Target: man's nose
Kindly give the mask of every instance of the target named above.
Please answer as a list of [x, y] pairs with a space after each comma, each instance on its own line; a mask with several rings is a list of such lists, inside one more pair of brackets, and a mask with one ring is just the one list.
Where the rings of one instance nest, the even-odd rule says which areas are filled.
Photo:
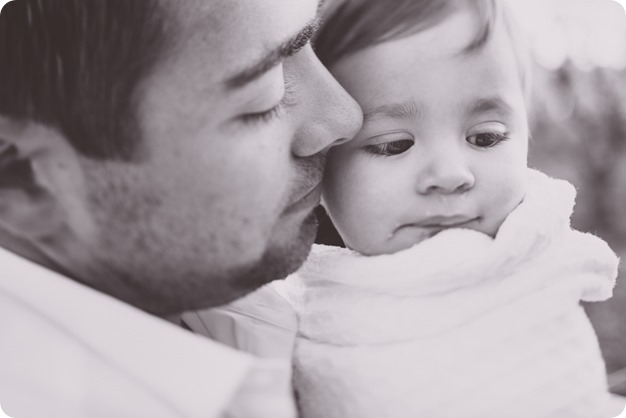
[[447, 146], [424, 156], [425, 165], [418, 175], [417, 190], [420, 194], [442, 194], [446, 195], [466, 192], [473, 188], [475, 181], [475, 177], [462, 150], [455, 146]]
[[302, 96], [303, 103], [302, 108], [307, 113], [302, 115], [304, 120], [298, 132], [292, 148], [293, 154], [299, 157], [307, 157], [320, 152], [332, 146], [347, 142], [353, 138], [361, 128], [363, 117], [361, 109], [354, 99], [346, 92], [316, 57], [312, 51], [306, 51], [306, 67], [305, 82], [307, 87]]

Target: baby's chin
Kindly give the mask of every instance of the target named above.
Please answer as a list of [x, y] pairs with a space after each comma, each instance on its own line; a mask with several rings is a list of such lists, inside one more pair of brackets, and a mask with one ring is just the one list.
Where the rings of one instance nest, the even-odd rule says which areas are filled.
[[408, 225], [408, 226], [399, 228], [390, 235], [388, 239], [363, 245], [347, 246], [351, 249], [363, 255], [372, 256], [391, 254], [399, 252], [410, 248], [438, 235], [441, 232], [453, 229], [466, 229], [480, 232], [493, 238], [495, 237], [502, 221], [485, 222], [484, 220], [480, 219], [475, 222], [461, 228], [447, 228], [443, 227], [435, 228], [426, 228]]
[[412, 247], [435, 235], [425, 229], [417, 228], [401, 228], [389, 235], [388, 239], [378, 240], [374, 243], [371, 239], [363, 245], [351, 245], [347, 243], [347, 247], [365, 256], [376, 256], [396, 253]]

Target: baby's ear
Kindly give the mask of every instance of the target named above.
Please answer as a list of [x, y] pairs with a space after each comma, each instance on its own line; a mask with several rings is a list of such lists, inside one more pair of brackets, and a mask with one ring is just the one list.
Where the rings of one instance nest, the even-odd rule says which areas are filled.
[[17, 237], [32, 240], [49, 236], [62, 226], [64, 215], [62, 194], [64, 181], [59, 174], [59, 170], [66, 166], [64, 160], [76, 157], [66, 150], [71, 149], [63, 137], [54, 130], [35, 122], [21, 122], [0, 115], [0, 228]]

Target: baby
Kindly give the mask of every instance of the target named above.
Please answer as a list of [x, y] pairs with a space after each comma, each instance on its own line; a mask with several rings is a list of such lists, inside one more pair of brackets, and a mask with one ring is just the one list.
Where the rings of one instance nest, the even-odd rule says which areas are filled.
[[620, 413], [607, 390], [605, 369], [595, 333], [579, 302], [609, 299], [616, 278], [618, 259], [601, 239], [569, 228], [576, 190], [570, 185], [527, 168], [528, 126], [525, 98], [525, 60], [510, 18], [497, 1], [350, 0], [337, 8], [327, 21], [316, 48], [335, 77], [362, 106], [365, 123], [355, 139], [330, 150], [324, 184], [323, 203], [348, 249], [316, 245], [304, 268], [282, 286], [298, 312], [300, 322], [294, 355], [296, 388], [303, 418], [557, 418], [610, 418]]

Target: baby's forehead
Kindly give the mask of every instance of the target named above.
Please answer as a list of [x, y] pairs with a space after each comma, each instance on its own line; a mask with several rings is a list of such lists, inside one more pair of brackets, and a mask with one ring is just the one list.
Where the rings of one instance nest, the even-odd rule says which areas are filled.
[[[362, 107], [366, 121], [385, 117], [425, 119], [434, 113], [458, 116], [473, 116], [478, 114], [493, 113], [506, 116], [526, 105], [525, 100], [517, 100], [525, 94], [524, 85], [515, 55], [511, 50], [505, 30], [500, 30], [497, 36], [491, 37], [488, 43], [469, 52], [463, 53], [448, 50], [443, 53], [438, 50], [437, 43], [428, 44], [428, 53], [422, 53], [423, 42], [413, 43], [411, 37], [392, 43], [381, 44], [341, 61], [333, 71], [337, 78]], [[421, 35], [415, 35], [416, 40]]]
[[390, 116], [415, 118], [428, 116], [432, 108], [445, 106], [447, 110], [460, 114], [471, 114], [499, 111], [503, 114], [513, 108], [510, 97], [523, 94], [523, 87], [514, 55], [511, 51], [506, 36], [494, 37], [482, 47], [467, 53], [450, 52], [440, 53], [436, 43], [428, 44], [428, 53], [422, 53], [420, 34], [397, 41], [381, 44], [342, 60], [333, 70], [336, 77], [361, 105], [366, 119], [377, 119]]
[[[330, 8], [326, 13], [323, 25], [316, 41], [316, 52], [327, 66], [332, 69], [343, 59], [363, 51], [417, 34], [431, 34], [425, 37], [425, 47], [432, 45], [442, 46], [445, 41], [463, 28], [445, 24], [459, 18], [459, 14], [471, 14], [472, 26], [455, 44], [450, 44], [448, 54], [469, 55], [479, 52], [494, 38], [505, 38], [509, 43], [508, 47], [515, 55], [519, 76], [524, 90], [528, 95], [530, 59], [526, 43], [510, 9], [503, 1], [495, 0], [391, 0], [383, 2], [376, 0], [352, 0], [341, 3], [341, 7]], [[441, 35], [433, 36], [433, 28], [444, 24], [448, 29]], [[404, 53], [423, 54], [425, 51], [415, 50]], [[445, 50], [441, 47], [439, 53]]]

